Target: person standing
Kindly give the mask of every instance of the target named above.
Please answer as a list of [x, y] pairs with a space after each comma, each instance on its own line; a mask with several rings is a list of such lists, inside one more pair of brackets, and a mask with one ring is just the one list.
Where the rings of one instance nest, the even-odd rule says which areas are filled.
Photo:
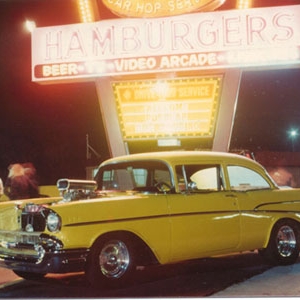
[[0, 197], [4, 194], [4, 190], [3, 183], [2, 179], [0, 177]]
[[36, 178], [36, 171], [31, 163], [21, 164], [17, 163], [9, 166], [8, 168], [9, 172], [4, 188], [4, 193], [8, 196], [10, 200], [24, 199], [31, 198], [35, 198], [39, 197], [39, 193], [38, 184]]

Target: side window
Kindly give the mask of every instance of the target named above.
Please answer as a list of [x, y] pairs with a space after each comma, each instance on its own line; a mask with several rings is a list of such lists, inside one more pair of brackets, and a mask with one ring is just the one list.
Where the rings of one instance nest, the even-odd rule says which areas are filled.
[[213, 190], [218, 190], [217, 170], [216, 167], [210, 167], [198, 171], [193, 174], [192, 174], [190, 178], [193, 183], [195, 183], [197, 189], [200, 190], [206, 189]]
[[265, 189], [269, 189], [270, 187], [269, 183], [259, 174], [256, 172], [248, 168], [239, 166], [228, 166], [227, 168], [229, 177], [230, 185], [230, 186], [232, 190], [241, 191], [254, 190]]
[[209, 191], [219, 191], [224, 189], [223, 176], [220, 165], [186, 165], [182, 166], [177, 166], [176, 169], [178, 184], [180, 190], [189, 190], [194, 192]]

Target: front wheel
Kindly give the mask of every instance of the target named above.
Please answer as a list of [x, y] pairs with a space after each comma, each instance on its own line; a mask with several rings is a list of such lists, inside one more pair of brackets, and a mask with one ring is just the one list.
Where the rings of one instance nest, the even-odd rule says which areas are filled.
[[119, 238], [112, 238], [114, 239], [98, 240], [91, 249], [91, 254], [86, 273], [89, 281], [94, 287], [121, 287], [129, 283], [133, 277], [136, 265], [135, 264], [135, 256], [133, 247], [129, 239]]
[[295, 263], [299, 256], [299, 232], [298, 225], [294, 222], [290, 220], [282, 220], [277, 222], [273, 228], [267, 248], [260, 251], [261, 254], [265, 260], [269, 263], [273, 264], [286, 265]]

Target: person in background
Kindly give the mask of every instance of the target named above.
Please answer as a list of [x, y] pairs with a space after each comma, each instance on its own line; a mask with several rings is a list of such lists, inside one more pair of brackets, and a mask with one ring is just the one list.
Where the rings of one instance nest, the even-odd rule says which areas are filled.
[[3, 183], [2, 179], [0, 177], [0, 197], [4, 194], [4, 190]]
[[36, 170], [32, 163], [27, 163], [21, 164], [17, 163], [9, 166], [8, 168], [9, 172], [4, 188], [4, 193], [8, 196], [10, 200], [24, 199], [31, 198], [35, 198], [39, 197], [38, 183], [36, 179]]

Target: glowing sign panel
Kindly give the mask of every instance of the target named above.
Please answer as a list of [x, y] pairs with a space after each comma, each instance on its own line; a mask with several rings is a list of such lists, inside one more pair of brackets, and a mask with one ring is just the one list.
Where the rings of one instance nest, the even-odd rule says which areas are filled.
[[60, 80], [106, 76], [164, 72], [173, 71], [227, 68], [300, 63], [300, 5], [212, 12], [208, 13], [197, 13], [163, 18], [141, 19], [123, 19], [105, 20], [93, 23], [85, 23], [54, 27], [36, 28], [32, 34], [32, 77], [34, 81], [43, 81]]
[[218, 103], [220, 91], [221, 77], [195, 77], [191, 78], [183, 78], [156, 80], [113, 82], [113, 88], [118, 108], [118, 113], [124, 140], [139, 138], [178, 137], [212, 137], [214, 130], [215, 122], [218, 109]]
[[102, 0], [105, 5], [111, 10], [118, 15], [122, 16], [131, 17], [157, 17], [166, 16], [177, 15], [198, 10], [204, 11], [213, 10], [215, 9], [225, 2], [225, 0], [154, 0], [156, 1], [150, 0]]

